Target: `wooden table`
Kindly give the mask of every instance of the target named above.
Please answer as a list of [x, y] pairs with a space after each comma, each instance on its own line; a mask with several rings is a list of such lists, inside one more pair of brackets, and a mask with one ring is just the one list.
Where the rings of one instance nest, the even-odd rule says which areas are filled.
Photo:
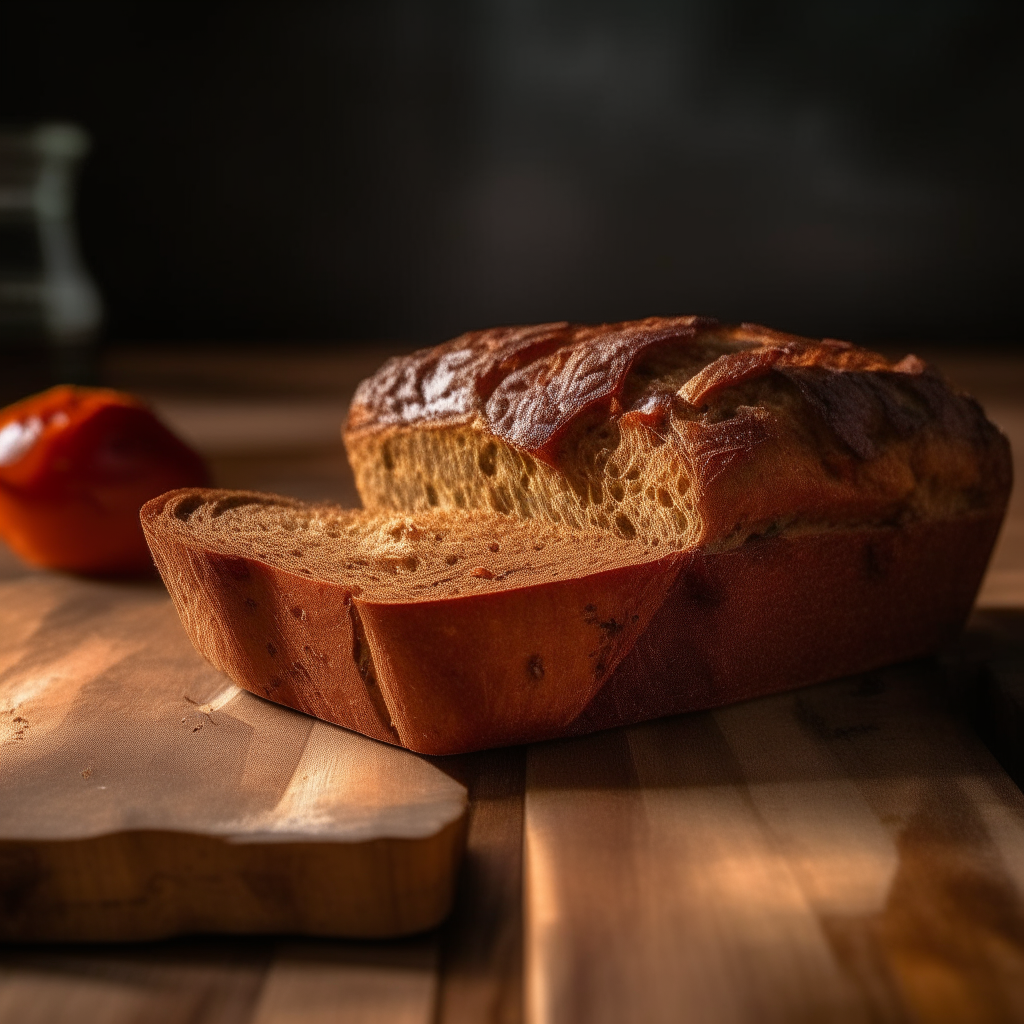
[[[290, 1022], [532, 1022], [991, 1021], [1024, 1020], [1024, 798], [1013, 781], [1024, 773], [1024, 502], [1018, 492], [968, 632], [938, 658], [708, 713], [690, 715], [572, 740], [445, 760], [445, 770], [467, 784], [471, 797], [469, 851], [454, 915], [443, 929], [411, 940], [376, 942], [195, 938], [130, 946], [0, 947], [0, 1022]], [[210, 457], [218, 482], [354, 503], [355, 491], [336, 435], [348, 392], [383, 356], [375, 351], [239, 357], [170, 351], [114, 354], [107, 365], [109, 382], [149, 393], [166, 419]], [[1024, 447], [1024, 358], [938, 355], [933, 360], [980, 398], [1014, 443], [1019, 475]], [[0, 578], [24, 572], [8, 555], [0, 555]]]

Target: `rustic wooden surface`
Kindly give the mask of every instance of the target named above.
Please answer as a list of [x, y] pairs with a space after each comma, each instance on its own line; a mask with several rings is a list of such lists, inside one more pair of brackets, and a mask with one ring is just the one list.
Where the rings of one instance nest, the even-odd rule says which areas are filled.
[[427, 760], [261, 700], [235, 686], [194, 652], [160, 583], [107, 583], [39, 573], [0, 583], [0, 936], [7, 939], [120, 940], [161, 937], [188, 932], [280, 932], [378, 937], [417, 932], [437, 924], [450, 906], [464, 833], [466, 790]]
[[575, 741], [534, 746], [529, 752], [526, 801], [528, 1019], [536, 1023], [675, 1021], [682, 1006], [691, 1021], [1024, 1020], [1024, 797], [977, 738], [946, 709], [934, 667], [899, 667], [707, 713], [684, 716]]
[[[718, 711], [555, 744], [449, 759], [441, 767], [470, 790], [469, 848], [453, 915], [443, 928], [420, 938], [363, 943], [205, 938], [109, 947], [0, 947], [0, 1022], [89, 1020], [179, 1022], [437, 1021], [441, 1024], [532, 1021], [1024, 1020], [1023, 836], [1021, 795], [971, 728], [973, 722], [1010, 771], [1019, 771], [1024, 735], [1024, 503], [1018, 490], [969, 631], [942, 658]], [[266, 357], [237, 374], [236, 360], [166, 354], [155, 360], [130, 356], [112, 364], [116, 385], [144, 386], [211, 456], [219, 482], [354, 503], [355, 495], [338, 443], [329, 435], [329, 407], [375, 357], [316, 357], [308, 374], [287, 363], [288, 380]], [[1024, 449], [1024, 358], [938, 355], [935, 361], [983, 402], [1014, 443], [1019, 480]], [[269, 440], [267, 424], [297, 405], [289, 393], [315, 398], [304, 439]], [[0, 552], [0, 576], [23, 572]]]

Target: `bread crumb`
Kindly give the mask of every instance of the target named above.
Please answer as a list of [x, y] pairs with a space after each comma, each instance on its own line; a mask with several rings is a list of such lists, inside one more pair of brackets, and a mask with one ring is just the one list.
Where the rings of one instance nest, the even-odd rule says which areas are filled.
[[491, 579], [495, 578], [495, 574], [490, 570], [485, 567], [479, 567], [479, 566], [470, 570], [470, 575], [478, 578]]

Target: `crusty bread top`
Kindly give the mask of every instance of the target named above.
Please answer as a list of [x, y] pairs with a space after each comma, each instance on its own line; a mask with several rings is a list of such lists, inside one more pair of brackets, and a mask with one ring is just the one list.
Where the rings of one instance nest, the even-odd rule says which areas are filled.
[[487, 511], [460, 513], [433, 511], [411, 514], [374, 514], [261, 493], [207, 489], [184, 489], [164, 494], [143, 506], [141, 519], [162, 574], [174, 567], [160, 564], [169, 543], [175, 541], [232, 558], [253, 559], [294, 574], [339, 585], [365, 601], [407, 603], [515, 589], [565, 579], [579, 578], [610, 569], [656, 560], [669, 554], [657, 544], [647, 547], [592, 531], [566, 533], [549, 524], [528, 524]]
[[[931, 413], [956, 419], [955, 427], [971, 428], [951, 394], [931, 377], [922, 378], [923, 364], [912, 356], [894, 365], [881, 355], [835, 340], [813, 341], [755, 325], [725, 326], [707, 318], [689, 316], [597, 325], [558, 323], [473, 331], [438, 346], [389, 360], [378, 372], [360, 384], [349, 412], [347, 435], [402, 425], [461, 424], [477, 420], [492, 434], [537, 457], [552, 459], [558, 439], [576, 419], [596, 404], [607, 401], [610, 414], [656, 417], [656, 405], [672, 397], [693, 407], [704, 407], [721, 391], [775, 371], [792, 380], [856, 454], [870, 458], [883, 418], [899, 431], [913, 427], [913, 412], [888, 377], [900, 374], [900, 384], [921, 396]], [[650, 366], [636, 366], [644, 356], [653, 356]]]
[[842, 341], [805, 339], [753, 325], [726, 326], [703, 318], [681, 317], [592, 326], [561, 323], [473, 332], [434, 348], [391, 360], [357, 389], [344, 435], [363, 502], [368, 509], [491, 508], [510, 515], [545, 518], [574, 529], [598, 528], [647, 541], [657, 537], [673, 546], [736, 546], [752, 535], [801, 529], [942, 519], [997, 510], [1007, 502], [1011, 469], [1007, 443], [971, 398], [957, 393], [913, 355], [896, 362]]

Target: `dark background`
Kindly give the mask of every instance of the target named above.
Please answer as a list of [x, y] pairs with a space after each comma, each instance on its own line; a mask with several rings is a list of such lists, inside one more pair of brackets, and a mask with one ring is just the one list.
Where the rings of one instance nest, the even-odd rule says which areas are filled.
[[600, 320], [695, 312], [868, 342], [1014, 343], [1020, 335], [1017, 299], [1022, 277], [1022, 40], [1013, 4], [968, 0], [744, 0], [619, 3], [511, 0], [434, 3], [22, 3], [0, 3], [0, 122], [71, 118], [87, 127], [95, 142], [81, 179], [80, 222], [84, 253], [107, 301], [107, 338], [118, 343], [165, 339], [235, 341], [386, 339], [426, 342], [492, 323], [556, 319]]

